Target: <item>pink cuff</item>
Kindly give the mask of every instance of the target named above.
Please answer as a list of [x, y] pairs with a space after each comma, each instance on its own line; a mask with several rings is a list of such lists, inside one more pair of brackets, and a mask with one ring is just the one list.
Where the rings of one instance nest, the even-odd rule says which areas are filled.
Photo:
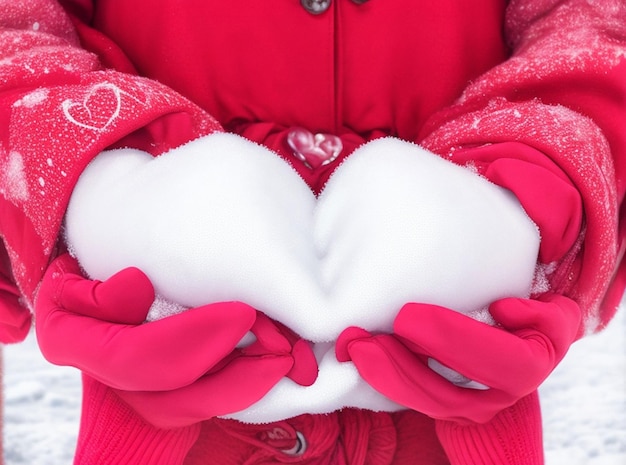
[[441, 420], [436, 420], [436, 431], [439, 439], [452, 465], [544, 465], [542, 437], [542, 427], [538, 393], [535, 391], [512, 406], [502, 411], [487, 423], [482, 424], [460, 425], [454, 422]]
[[74, 465], [182, 465], [189, 451], [199, 436], [200, 424], [174, 429], [159, 429], [146, 422], [115, 394], [111, 389], [83, 374], [83, 399], [81, 423]]

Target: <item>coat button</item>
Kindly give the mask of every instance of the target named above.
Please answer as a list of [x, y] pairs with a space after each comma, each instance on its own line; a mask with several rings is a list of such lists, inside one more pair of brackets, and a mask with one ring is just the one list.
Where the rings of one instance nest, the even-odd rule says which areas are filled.
[[320, 14], [326, 11], [330, 7], [331, 0], [301, 0], [302, 6], [310, 13], [315, 15]]

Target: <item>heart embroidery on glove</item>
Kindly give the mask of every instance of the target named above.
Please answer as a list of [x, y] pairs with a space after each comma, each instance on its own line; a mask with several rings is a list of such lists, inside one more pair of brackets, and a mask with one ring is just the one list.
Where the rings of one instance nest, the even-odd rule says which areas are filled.
[[343, 149], [343, 145], [341, 139], [334, 135], [322, 133], [314, 134], [304, 128], [296, 127], [290, 130], [287, 136], [288, 145], [292, 148], [294, 155], [310, 169], [314, 170], [320, 167], [332, 163], [339, 155]]

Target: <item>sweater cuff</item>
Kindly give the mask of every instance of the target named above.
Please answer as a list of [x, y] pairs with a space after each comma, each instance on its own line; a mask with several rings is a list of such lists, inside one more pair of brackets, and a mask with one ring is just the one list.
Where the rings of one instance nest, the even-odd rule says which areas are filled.
[[195, 424], [187, 427], [172, 429], [160, 429], [151, 425], [144, 420], [116, 395], [113, 390], [83, 374], [83, 398], [81, 422], [74, 465], [182, 465], [188, 452], [199, 436], [200, 424]]
[[537, 390], [512, 406], [502, 411], [487, 423], [481, 424], [461, 425], [455, 422], [440, 420], [436, 420], [436, 431], [439, 439], [452, 465], [540, 465], [544, 464], [542, 437], [542, 427], [539, 400]]

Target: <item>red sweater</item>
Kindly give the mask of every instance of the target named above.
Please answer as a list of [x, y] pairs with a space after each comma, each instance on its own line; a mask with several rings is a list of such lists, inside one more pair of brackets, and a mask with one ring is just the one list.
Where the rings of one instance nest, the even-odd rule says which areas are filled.
[[[296, 0], [279, 0], [275, 2], [223, 1], [178, 1], [117, 0], [34, 0], [27, 2], [4, 2], [0, 16], [0, 195], [0, 296], [13, 303], [20, 292], [29, 307], [49, 259], [54, 255], [66, 206], [76, 180], [89, 161], [107, 147], [132, 146], [156, 155], [199, 136], [223, 130], [236, 132], [274, 149], [294, 165], [315, 192], [320, 190], [336, 163], [312, 172], [294, 159], [285, 142], [285, 134], [293, 125], [341, 136], [345, 147], [342, 158], [363, 142], [386, 134], [416, 142], [456, 163], [488, 163], [494, 156], [515, 156], [511, 141], [530, 147], [556, 164], [578, 189], [584, 202], [585, 221], [581, 239], [567, 256], [547, 268], [552, 289], [572, 297], [582, 306], [586, 332], [598, 331], [611, 319], [626, 284], [626, 266], [622, 266], [623, 230], [618, 230], [626, 177], [626, 5], [620, 0], [591, 3], [583, 0], [485, 0], [369, 1], [333, 0], [326, 12], [313, 16]], [[4, 340], [18, 340], [28, 328], [29, 312], [7, 304], [2, 319]]]

